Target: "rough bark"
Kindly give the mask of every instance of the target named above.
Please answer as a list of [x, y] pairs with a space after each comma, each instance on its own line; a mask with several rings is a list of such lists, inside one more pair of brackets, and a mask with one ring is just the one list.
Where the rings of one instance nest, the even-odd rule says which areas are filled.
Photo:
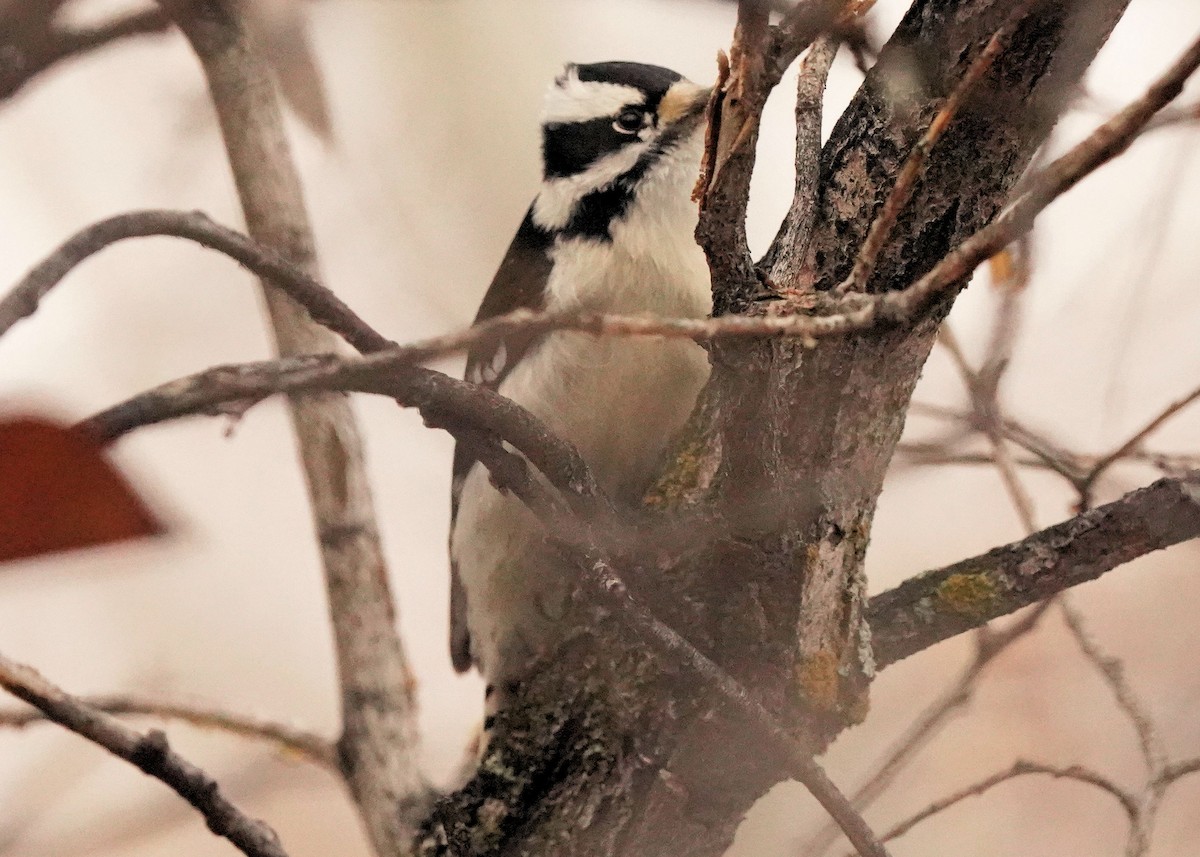
[[[798, 341], [720, 342], [712, 348], [714, 376], [689, 436], [655, 499], [668, 507], [683, 498], [701, 509], [709, 531], [695, 525], [694, 554], [673, 569], [631, 576], [633, 585], [668, 610], [662, 616], [812, 741], [822, 743], [865, 714], [867, 686], [873, 671], [864, 608], [862, 566], [875, 505], [915, 384], [951, 297], [909, 327], [875, 330], [806, 346]], [[684, 856], [722, 853], [748, 806], [787, 771], [712, 700], [700, 697], [675, 667], [609, 617], [600, 619], [523, 687], [524, 706], [508, 713], [501, 736], [473, 782], [441, 802], [427, 825], [422, 853]], [[899, 290], [927, 271], [955, 244], [993, 218], [1126, 5], [1128, 0], [1047, 1], [1020, 28], [929, 156], [929, 167], [880, 255], [867, 291]], [[778, 246], [763, 263], [765, 278], [817, 294], [844, 279], [909, 150], [971, 61], [1013, 6], [1002, 0], [917, 0], [889, 43], [822, 152], [814, 234], [803, 254]], [[717, 305], [736, 306], [754, 283], [718, 281]]]
[[1179, 479], [1167, 478], [1017, 542], [915, 577], [873, 599], [868, 616], [876, 630], [873, 639], [879, 669], [983, 623], [1049, 598], [1068, 588], [1095, 579], [1107, 571], [1138, 557], [1200, 536], [1200, 472]]

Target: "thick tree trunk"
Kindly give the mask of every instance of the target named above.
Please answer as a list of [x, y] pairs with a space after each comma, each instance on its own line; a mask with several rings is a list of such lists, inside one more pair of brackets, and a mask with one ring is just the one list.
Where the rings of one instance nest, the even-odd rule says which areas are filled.
[[[723, 342], [713, 349], [714, 374], [692, 440], [684, 446], [658, 500], [697, 499], [710, 537], [648, 588], [649, 571], [632, 577], [635, 589], [669, 623], [730, 672], [807, 741], [819, 747], [865, 715], [872, 669], [862, 569], [875, 505], [919, 374], [950, 302], [946, 299], [916, 324], [822, 340], [811, 349], [796, 341]], [[669, 658], [598, 610], [597, 622], [523, 688], [525, 706], [506, 715], [503, 735], [471, 784], [441, 802], [427, 824], [422, 853], [670, 856], [721, 854], [749, 805], [788, 772], [759, 734], [721, 712]], [[994, 217], [1124, 8], [1128, 0], [1050, 0], [1037, 4], [929, 156], [929, 167], [881, 253], [868, 291], [900, 289], [931, 268], [950, 248]], [[815, 232], [804, 256], [782, 247], [763, 263], [768, 282], [804, 291], [827, 291], [844, 277], [910, 150], [979, 50], [1016, 4], [1010, 0], [917, 0], [836, 127], [822, 155]]]

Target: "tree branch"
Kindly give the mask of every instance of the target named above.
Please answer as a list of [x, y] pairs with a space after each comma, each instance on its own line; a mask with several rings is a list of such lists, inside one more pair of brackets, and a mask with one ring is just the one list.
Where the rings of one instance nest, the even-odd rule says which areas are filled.
[[1181, 411], [1200, 400], [1200, 388], [1197, 388], [1168, 406], [1128, 439], [1114, 450], [1098, 459], [1090, 468], [1087, 474], [1077, 486], [1086, 505], [1090, 499], [1092, 490], [1098, 478], [1115, 463], [1133, 454], [1143, 442], [1161, 426]]
[[1182, 478], [1165, 478], [1113, 502], [1041, 531], [1025, 539], [935, 571], [927, 572], [873, 598], [867, 616], [872, 629], [877, 663], [882, 668], [951, 637], [1097, 577], [1140, 556], [1200, 536], [1200, 472]]
[[[79, 698], [80, 703], [105, 714], [141, 716], [182, 722], [200, 728], [272, 743], [305, 760], [340, 774], [339, 762], [331, 742], [317, 734], [277, 722], [224, 710], [171, 701], [114, 694]], [[0, 727], [19, 729], [51, 719], [39, 711], [0, 711]]]
[[[335, 642], [342, 707], [342, 732], [338, 745], [343, 771], [377, 853], [383, 857], [399, 857], [412, 834], [407, 809], [424, 800], [428, 788], [419, 770], [415, 683], [395, 622], [395, 607], [388, 580], [357, 424], [346, 398], [328, 394], [288, 402], [300, 452], [323, 565]], [[300, 182], [290, 155], [272, 75], [249, 35], [240, 4], [231, 0], [159, 0], [186, 36], [203, 67], [250, 236], [316, 277], [317, 258]], [[294, 355], [330, 352], [337, 348], [333, 334], [310, 321], [305, 311], [284, 292], [264, 281], [264, 294], [279, 354]]]
[[164, 733], [155, 729], [143, 735], [130, 729], [112, 717], [71, 696], [49, 682], [32, 668], [12, 661], [0, 654], [0, 685], [18, 698], [39, 709], [49, 719], [90, 740], [171, 787], [201, 813], [213, 833], [227, 839], [249, 857], [287, 857], [274, 830], [263, 822], [245, 815], [222, 795], [216, 782], [206, 773], [171, 750]]
[[1131, 821], [1137, 815], [1137, 800], [1109, 779], [1092, 770], [1078, 766], [1060, 767], [1030, 761], [1018, 760], [1010, 768], [983, 779], [931, 804], [899, 824], [888, 830], [884, 837], [885, 841], [890, 841], [903, 835], [923, 821], [968, 798], [980, 796], [996, 786], [1019, 777], [1036, 774], [1071, 780], [1093, 786], [1113, 796]]
[[141, 210], [116, 215], [83, 228], [53, 251], [25, 275], [0, 301], [0, 337], [21, 320], [32, 315], [46, 296], [79, 264], [105, 248], [126, 239], [156, 236], [171, 236], [186, 239], [226, 255], [285, 293], [306, 310], [312, 320], [336, 333], [361, 352], [377, 351], [395, 345], [364, 322], [330, 290], [320, 284], [309, 272], [243, 234], [214, 222], [205, 213], [165, 210]]
[[240, 413], [247, 406], [275, 394], [321, 391], [362, 392], [388, 396], [409, 407], [417, 407], [431, 426], [445, 429], [456, 436], [468, 430], [492, 434], [518, 449], [559, 489], [569, 497], [597, 497], [601, 494], [589, 469], [572, 445], [558, 438], [527, 410], [494, 392], [432, 370], [415, 368], [403, 373], [391, 372], [393, 354], [385, 352], [363, 358], [315, 355], [263, 362], [220, 366], [154, 388], [87, 419], [79, 426], [103, 441], [111, 441], [139, 427], [188, 416], [217, 413], [225, 406], [236, 405]]
[[[785, 756], [787, 771], [811, 793], [836, 822], [861, 857], [888, 857], [888, 853], [866, 823], [815, 760], [814, 750], [796, 739], [752, 693], [675, 630], [657, 618], [634, 597], [605, 554], [593, 541], [563, 546], [577, 567], [585, 585], [598, 604], [616, 608], [618, 619], [691, 673], [701, 686], [697, 695], [716, 697]], [[550, 534], [588, 532], [587, 522], [572, 519], [538, 481], [531, 477], [522, 459], [505, 450], [493, 436], [476, 432], [463, 437], [483, 464], [542, 520]]]
[[0, 101], [10, 98], [35, 77], [59, 62], [79, 56], [125, 38], [164, 33], [172, 26], [170, 20], [158, 9], [149, 9], [131, 12], [92, 27], [76, 28], [61, 27], [53, 23], [59, 3], [42, 4], [42, 9], [32, 13], [27, 9], [17, 8], [30, 0], [18, 0], [9, 8], [4, 8], [0, 18]]

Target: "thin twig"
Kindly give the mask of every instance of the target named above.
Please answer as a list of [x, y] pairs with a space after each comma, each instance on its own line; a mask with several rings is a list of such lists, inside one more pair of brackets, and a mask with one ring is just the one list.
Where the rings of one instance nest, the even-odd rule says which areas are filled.
[[1138, 736], [1140, 749], [1149, 774], [1153, 779], [1166, 766], [1166, 753], [1149, 714], [1125, 678], [1121, 662], [1103, 652], [1093, 639], [1084, 625], [1082, 614], [1066, 598], [1060, 600], [1059, 608], [1072, 635], [1085, 657], [1096, 669], [1109, 687], [1118, 705], [1126, 715]]
[[1096, 669], [1110, 689], [1118, 706], [1126, 716], [1139, 739], [1139, 745], [1148, 774], [1148, 784], [1137, 802], [1137, 810], [1133, 816], [1126, 848], [1126, 857], [1141, 857], [1150, 847], [1153, 826], [1166, 786], [1162, 784], [1162, 774], [1167, 765], [1165, 749], [1150, 716], [1124, 675], [1123, 665], [1119, 660], [1104, 653], [1092, 638], [1083, 624], [1083, 617], [1064, 596], [1060, 601], [1060, 608], [1068, 628], [1086, 658]]
[[1200, 399], [1200, 388], [1198, 388], [1171, 404], [1115, 449], [1102, 457], [1092, 465], [1084, 480], [1081, 488], [1085, 501], [1090, 499], [1091, 490], [1098, 478], [1116, 462], [1127, 457], [1133, 452], [1152, 434], [1175, 415]]
[[1191, 774], [1200, 773], [1200, 757], [1175, 763], [1166, 766], [1160, 775], [1159, 779], [1162, 784], [1167, 785], [1171, 784], [1180, 779]]
[[275, 832], [265, 823], [246, 815], [222, 795], [216, 782], [206, 773], [171, 750], [164, 733], [155, 729], [143, 735], [130, 729], [115, 718], [91, 707], [52, 684], [31, 668], [0, 655], [0, 685], [15, 696], [42, 711], [47, 718], [90, 740], [171, 787], [201, 813], [213, 833], [227, 839], [249, 857], [287, 857]]
[[[1085, 471], [1081, 463], [1082, 457], [1061, 447], [1048, 438], [1030, 429], [1008, 416], [1002, 420], [1002, 427], [1006, 438], [1035, 457], [1046, 467], [1058, 473], [1074, 485], [1083, 477]], [[973, 431], [980, 430], [975, 412], [964, 412], [954, 409], [922, 402], [914, 402], [910, 407], [910, 413], [931, 417], [959, 424]]]
[[996, 786], [1018, 777], [1036, 774], [1071, 780], [1093, 786], [1113, 796], [1128, 816], [1134, 819], [1137, 809], [1136, 799], [1112, 781], [1095, 771], [1079, 766], [1059, 767], [1036, 762], [1019, 760], [1010, 768], [987, 777], [932, 803], [887, 831], [883, 841], [890, 841], [903, 835], [923, 821], [968, 798], [980, 796]]
[[348, 306], [304, 269], [283, 259], [279, 254], [237, 231], [220, 225], [199, 211], [141, 210], [116, 215], [83, 228], [50, 253], [27, 273], [0, 301], [0, 337], [19, 321], [33, 314], [43, 299], [76, 267], [93, 255], [118, 242], [132, 238], [159, 236], [183, 238], [224, 254], [283, 291], [304, 308], [313, 320], [336, 333], [361, 352], [378, 351], [395, 345], [364, 323]]
[[952, 357], [969, 392], [978, 422], [992, 447], [995, 464], [1026, 534], [1037, 530], [1031, 498], [1021, 483], [1004, 436], [996, 387], [990, 385], [985, 388], [978, 373], [971, 367], [949, 325], [943, 325], [939, 332], [939, 341]]
[[[213, 730], [251, 739], [269, 742], [307, 761], [339, 773], [340, 769], [332, 743], [320, 735], [279, 722], [220, 709], [178, 702], [114, 694], [80, 698], [80, 702], [106, 714], [140, 716], [183, 722], [202, 729]], [[50, 719], [39, 711], [0, 711], [0, 727], [21, 729]]]

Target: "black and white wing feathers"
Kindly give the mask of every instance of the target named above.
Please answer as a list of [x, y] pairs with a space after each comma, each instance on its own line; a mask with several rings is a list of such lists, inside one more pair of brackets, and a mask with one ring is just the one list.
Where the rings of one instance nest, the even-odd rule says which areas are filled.
[[[554, 238], [534, 223], [531, 208], [525, 217], [485, 295], [475, 319], [476, 323], [520, 309], [542, 310], [545, 304], [545, 290], [551, 267], [549, 252]], [[499, 342], [477, 344], [468, 351], [465, 374], [466, 380], [496, 391], [519, 362], [536, 344], [536, 337], [524, 335], [509, 337]], [[450, 652], [455, 671], [464, 672], [472, 666], [466, 607], [466, 594], [451, 552], [450, 634]], [[464, 446], [456, 444], [453, 461], [450, 529], [452, 542], [461, 493], [466, 477], [476, 460]]]

